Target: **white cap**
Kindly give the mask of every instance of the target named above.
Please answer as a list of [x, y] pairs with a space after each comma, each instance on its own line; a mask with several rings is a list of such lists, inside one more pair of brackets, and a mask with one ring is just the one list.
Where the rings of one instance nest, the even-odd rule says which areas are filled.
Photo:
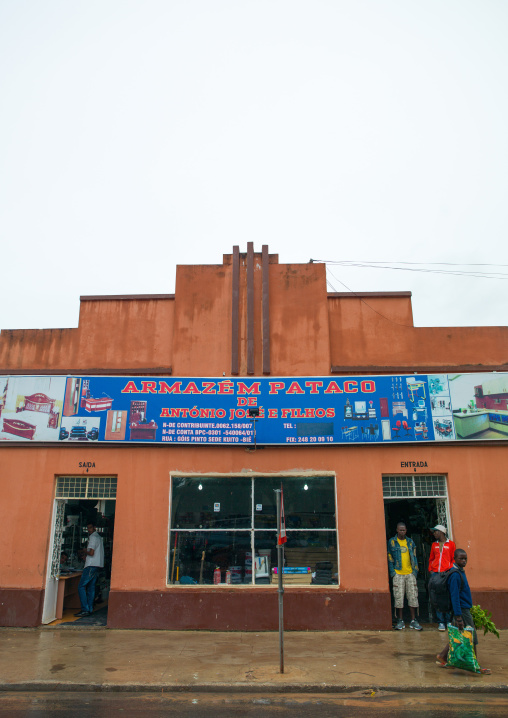
[[442, 525], [436, 525], [430, 530], [435, 531], [440, 531], [446, 535], [448, 534], [446, 527]]

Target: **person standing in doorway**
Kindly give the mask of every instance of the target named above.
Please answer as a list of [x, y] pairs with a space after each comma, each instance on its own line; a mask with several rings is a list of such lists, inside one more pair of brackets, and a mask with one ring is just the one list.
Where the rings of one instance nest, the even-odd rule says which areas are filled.
[[[431, 529], [434, 535], [435, 541], [432, 545], [429, 558], [429, 570], [430, 574], [429, 583], [429, 591], [434, 577], [441, 572], [448, 571], [453, 565], [454, 561], [455, 543], [447, 538], [447, 528], [443, 525], [437, 525]], [[452, 616], [448, 613], [444, 613], [436, 609], [436, 616], [438, 620], [438, 631], [446, 631], [446, 624], [450, 622]]]
[[93, 612], [93, 607], [95, 595], [95, 585], [99, 571], [104, 567], [104, 550], [102, 538], [96, 530], [96, 526], [93, 522], [89, 522], [87, 526], [89, 537], [86, 548], [82, 552], [85, 559], [85, 564], [78, 588], [78, 591], [82, 610], [74, 615], [81, 617], [89, 615]]
[[406, 594], [411, 615], [410, 628], [419, 631], [423, 630], [416, 618], [416, 610], [419, 605], [417, 583], [418, 566], [416, 554], [416, 547], [414, 541], [407, 537], [407, 528], [404, 522], [398, 522], [396, 535], [388, 541], [388, 563], [390, 576], [393, 580], [393, 586], [394, 604], [398, 614], [398, 621], [395, 627], [399, 631], [405, 628], [403, 617], [404, 595]]

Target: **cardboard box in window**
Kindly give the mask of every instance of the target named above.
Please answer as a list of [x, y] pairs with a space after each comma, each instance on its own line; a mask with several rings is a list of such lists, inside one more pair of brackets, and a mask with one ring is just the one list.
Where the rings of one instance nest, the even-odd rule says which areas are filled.
[[[307, 585], [311, 583], [312, 577], [311, 567], [283, 567], [284, 581], [284, 585]], [[278, 583], [278, 571], [276, 567], [272, 569], [272, 583]]]

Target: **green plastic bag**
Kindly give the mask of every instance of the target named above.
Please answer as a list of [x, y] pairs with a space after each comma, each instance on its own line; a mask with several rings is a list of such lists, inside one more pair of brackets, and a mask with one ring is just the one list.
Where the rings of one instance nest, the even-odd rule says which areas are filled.
[[447, 659], [447, 666], [451, 666], [477, 673], [482, 672], [476, 658], [473, 642], [473, 633], [471, 627], [466, 626], [462, 632], [450, 623], [447, 628], [449, 641], [449, 651]]

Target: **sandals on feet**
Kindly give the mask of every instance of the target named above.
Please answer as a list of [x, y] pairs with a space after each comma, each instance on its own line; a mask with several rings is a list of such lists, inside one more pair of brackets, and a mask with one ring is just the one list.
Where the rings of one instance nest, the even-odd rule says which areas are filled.
[[[448, 665], [446, 661], [442, 658], [440, 654], [437, 654], [436, 657], [436, 661], [435, 661], [438, 666], [442, 668], [446, 668]], [[480, 670], [480, 674], [485, 675], [490, 675], [491, 673], [491, 669], [487, 668], [481, 668]]]

